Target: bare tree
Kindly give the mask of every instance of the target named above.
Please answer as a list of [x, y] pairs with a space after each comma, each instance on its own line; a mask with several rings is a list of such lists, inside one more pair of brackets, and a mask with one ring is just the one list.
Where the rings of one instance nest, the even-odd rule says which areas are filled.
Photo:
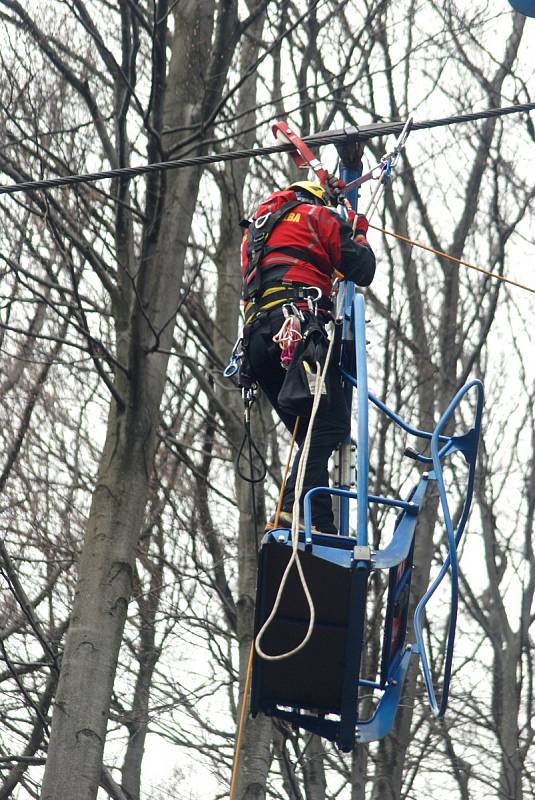
[[[239, 221], [273, 188], [286, 186], [298, 174], [285, 156], [176, 172], [2, 200], [1, 368], [2, 516], [3, 681], [0, 796], [38, 796], [44, 759], [49, 754], [42, 796], [58, 798], [107, 796], [131, 800], [143, 797], [143, 755], [153, 741], [166, 742], [212, 776], [218, 797], [227, 794], [238, 708], [251, 644], [257, 549], [267, 506], [274, 502], [288, 442], [260, 399], [253, 410], [254, 440], [268, 463], [268, 480], [255, 488], [254, 511], [249, 487], [233, 465], [243, 437], [240, 396], [220, 375], [240, 325]], [[522, 19], [447, 4], [313, 2], [299, 9], [289, 2], [146, 2], [44, 4], [39, 18], [29, 3], [0, 0], [3, 34], [1, 109], [5, 142], [0, 167], [12, 181], [262, 144], [271, 118], [287, 117], [303, 132], [375, 120], [433, 116], [525, 99], [530, 93]], [[530, 326], [519, 295], [496, 282], [371, 231], [381, 265], [376, 283], [368, 293], [370, 378], [378, 395], [421, 427], [431, 429], [457, 386], [473, 373], [491, 383], [492, 402], [466, 554], [486, 565], [475, 580], [468, 564], [463, 580], [465, 605], [450, 713], [442, 724], [431, 719], [415, 667], [391, 739], [345, 757], [318, 739], [259, 718], [247, 722], [238, 782], [238, 798], [418, 797], [422, 784], [465, 798], [530, 796], [532, 690], [530, 648], [533, 507], [532, 374], [524, 343]], [[520, 166], [513, 137], [532, 142], [530, 125], [492, 120], [445, 131], [413, 133], [400, 175], [387, 195], [380, 225], [507, 274], [520, 243], [533, 192]], [[402, 437], [381, 419], [372, 429], [371, 474], [375, 493], [401, 494], [412, 479]], [[415, 600], [444, 554], [436, 496], [431, 495], [421, 516], [413, 586]], [[366, 677], [375, 677], [384, 584], [375, 576], [370, 589]], [[499, 422], [509, 412], [497, 374], [520, 373], [515, 432]], [[435, 676], [441, 681], [444, 610], [436, 609], [427, 632]], [[373, 545], [380, 546], [390, 528], [389, 515], [371, 512]], [[166, 788], [178, 797], [190, 780], [186, 768]], [[373, 141], [366, 152], [370, 163], [382, 155], [389, 142]], [[494, 354], [500, 340], [513, 340], [501, 363]], [[453, 505], [462, 494], [461, 479], [452, 472]], [[334, 153], [321, 154], [334, 167]]]

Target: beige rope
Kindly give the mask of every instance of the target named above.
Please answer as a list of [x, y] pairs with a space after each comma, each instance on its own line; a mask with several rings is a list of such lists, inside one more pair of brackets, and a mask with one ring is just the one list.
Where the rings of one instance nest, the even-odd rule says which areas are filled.
[[[256, 637], [255, 644], [255, 650], [260, 657], [269, 661], [275, 661], [282, 660], [296, 654], [305, 647], [312, 634], [315, 621], [315, 607], [304, 574], [299, 556], [298, 544], [299, 540], [299, 507], [304, 481], [304, 477], [310, 448], [312, 429], [319, 406], [333, 347], [334, 339], [334, 334], [330, 341], [323, 370], [318, 361], [317, 366], [315, 390], [312, 409], [306, 435], [303, 444], [297, 472], [294, 503], [293, 507], [291, 537], [292, 535], [292, 553], [282, 577], [272, 610]], [[304, 638], [295, 648], [285, 653], [274, 655], [268, 655], [262, 649], [260, 644], [263, 636], [273, 620], [277, 612], [290, 570], [295, 562], [308, 605], [310, 614], [308, 628]]]
[[[251, 683], [254, 648], [254, 643], [251, 642], [248, 659], [243, 693], [241, 703], [239, 721], [233, 763], [230, 787], [230, 800], [234, 800], [243, 733], [245, 723], [247, 703]], [[300, 419], [298, 416], [295, 422], [289, 451], [279, 495], [278, 503], [275, 515], [274, 527], [277, 527], [282, 504], [282, 500], [297, 434]]]
[[295, 444], [298, 429], [300, 420], [300, 417], [297, 417], [295, 422], [289, 451], [285, 467], [284, 474], [279, 493], [278, 501], [275, 514], [274, 523], [269, 527], [277, 528], [281, 511], [284, 492], [292, 456]]

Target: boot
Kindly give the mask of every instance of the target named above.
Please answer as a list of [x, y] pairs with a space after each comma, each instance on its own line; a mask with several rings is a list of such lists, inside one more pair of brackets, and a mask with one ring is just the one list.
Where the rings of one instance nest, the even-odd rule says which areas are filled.
[[[273, 515], [270, 520], [266, 524], [265, 529], [266, 533], [275, 528], [292, 529], [292, 513], [288, 511], [281, 511], [278, 516], [278, 520], [276, 523], [276, 514]], [[301, 516], [299, 519], [299, 531], [304, 531], [304, 520]], [[316, 526], [312, 525], [311, 532], [315, 534], [321, 532]]]

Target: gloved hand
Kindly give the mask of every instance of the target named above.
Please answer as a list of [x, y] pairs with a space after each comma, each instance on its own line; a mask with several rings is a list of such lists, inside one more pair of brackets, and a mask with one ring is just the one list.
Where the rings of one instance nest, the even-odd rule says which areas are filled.
[[354, 234], [354, 239], [360, 244], [364, 244], [369, 246], [366, 236], [369, 226], [368, 220], [364, 214], [356, 214], [354, 217], [352, 222]]
[[339, 197], [346, 185], [346, 183], [338, 178], [334, 175], [329, 175], [327, 182], [327, 188], [332, 200], [334, 206], [338, 204]]
[[367, 219], [364, 214], [358, 214], [351, 208], [347, 208], [347, 220], [353, 229], [355, 233], [354, 234], [355, 236], [357, 231], [365, 235], [367, 232], [369, 225]]
[[364, 214], [356, 214], [356, 221], [353, 222], [353, 227], [356, 235], [361, 235], [366, 236], [369, 226], [368, 220]]

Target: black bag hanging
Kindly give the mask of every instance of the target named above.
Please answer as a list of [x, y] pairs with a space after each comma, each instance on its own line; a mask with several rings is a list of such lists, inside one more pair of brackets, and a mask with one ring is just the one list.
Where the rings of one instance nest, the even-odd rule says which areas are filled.
[[[309, 321], [303, 338], [297, 345], [278, 396], [278, 404], [284, 412], [297, 416], [307, 416], [311, 412], [317, 377], [317, 367], [318, 361], [323, 372], [329, 341], [325, 331], [316, 318], [312, 316]], [[327, 381], [325, 381], [322, 394], [327, 395]]]

